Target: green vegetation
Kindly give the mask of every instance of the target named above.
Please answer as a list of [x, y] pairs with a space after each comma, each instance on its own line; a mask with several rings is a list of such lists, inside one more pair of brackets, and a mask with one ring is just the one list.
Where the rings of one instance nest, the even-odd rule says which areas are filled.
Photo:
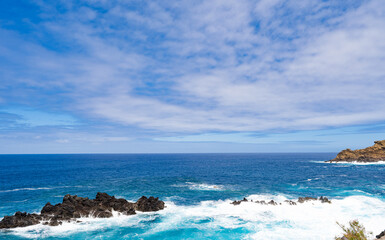
[[349, 222], [350, 227], [346, 227], [343, 225], [337, 222], [337, 223], [342, 229], [344, 233], [343, 232], [343, 237], [337, 237], [334, 239], [339, 240], [368, 240], [368, 235], [366, 234], [372, 234], [370, 233], [366, 233], [366, 231], [363, 225], [362, 225], [356, 220], [354, 220]]

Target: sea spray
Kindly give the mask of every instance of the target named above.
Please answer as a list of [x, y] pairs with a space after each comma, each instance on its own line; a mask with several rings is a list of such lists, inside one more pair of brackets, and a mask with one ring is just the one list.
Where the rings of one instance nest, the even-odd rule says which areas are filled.
[[[146, 230], [141, 235], [126, 235], [126, 237], [151, 239], [161, 236], [166, 236], [178, 230], [181, 238], [199, 237], [199, 232], [215, 237], [245, 239], [325, 239], [332, 239], [341, 232], [335, 222], [346, 223], [353, 219], [358, 219], [370, 231], [377, 233], [383, 229], [385, 202], [377, 198], [364, 196], [351, 196], [340, 199], [333, 199], [331, 204], [323, 203], [316, 201], [311, 201], [296, 205], [290, 205], [284, 200], [296, 200], [282, 195], [251, 195], [246, 198], [253, 200], [267, 200], [272, 199], [282, 205], [262, 205], [251, 202], [245, 202], [240, 205], [235, 206], [231, 204], [231, 200], [209, 201], [203, 201], [197, 205], [183, 206], [177, 205], [172, 202], [166, 202], [167, 208], [157, 213], [142, 213], [132, 216], [125, 216], [117, 213], [110, 219], [82, 218], [80, 223], [65, 223], [61, 226], [53, 227], [39, 225], [11, 230], [8, 234], [12, 234], [28, 238], [37, 238], [67, 236], [81, 232], [97, 232], [101, 229], [113, 231], [128, 228], [141, 228]], [[232, 231], [231, 235], [225, 233]]]

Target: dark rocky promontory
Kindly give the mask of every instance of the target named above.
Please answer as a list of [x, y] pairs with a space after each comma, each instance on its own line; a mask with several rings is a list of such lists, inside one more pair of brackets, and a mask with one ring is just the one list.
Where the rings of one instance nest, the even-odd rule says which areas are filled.
[[355, 150], [347, 149], [340, 152], [334, 159], [325, 162], [356, 162], [369, 163], [374, 162], [385, 161], [385, 140], [381, 140], [383, 141], [375, 141], [373, 146], [362, 149]]
[[151, 197], [148, 198], [144, 196], [142, 197], [134, 203], [121, 198], [118, 199], [105, 193], [98, 192], [95, 199], [90, 199], [67, 194], [63, 197], [63, 202], [55, 205], [53, 205], [48, 202], [41, 210], [40, 214], [21, 212], [17, 212], [12, 216], [5, 216], [0, 222], [0, 229], [20, 227], [24, 227], [41, 223], [52, 226], [56, 226], [62, 224], [62, 222], [77, 221], [75, 220], [81, 217], [87, 217], [108, 218], [113, 216], [112, 211], [115, 211], [125, 215], [133, 215], [137, 213], [135, 211], [149, 212], [161, 210], [165, 208], [165, 203], [157, 198]]

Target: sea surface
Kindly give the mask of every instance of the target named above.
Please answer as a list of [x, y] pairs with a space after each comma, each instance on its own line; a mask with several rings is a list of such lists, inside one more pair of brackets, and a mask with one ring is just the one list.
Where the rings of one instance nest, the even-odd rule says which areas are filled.
[[[68, 223], [55, 227], [40, 225], [0, 231], [0, 239], [174, 239], [296, 239], [333, 239], [342, 232], [336, 222], [347, 224], [350, 220], [357, 219], [370, 231], [375, 235], [385, 229], [385, 165], [332, 164], [322, 162], [335, 157], [336, 153], [283, 153], [279, 154], [92, 154], [66, 155], [0, 155], [0, 219], [17, 211], [39, 212], [46, 202], [59, 203], [65, 194], [94, 198], [98, 191], [135, 201], [143, 195], [158, 197], [166, 202], [167, 209], [158, 212], [141, 213], [131, 216], [116, 215], [108, 219], [86, 218], [80, 223]], [[303, 196], [317, 197], [326, 195], [333, 203], [309, 202], [293, 206], [285, 203], [284, 200], [294, 200]], [[235, 206], [229, 202], [244, 198], [258, 200], [274, 200], [283, 204], [275, 206], [258, 204], [250, 202]]]

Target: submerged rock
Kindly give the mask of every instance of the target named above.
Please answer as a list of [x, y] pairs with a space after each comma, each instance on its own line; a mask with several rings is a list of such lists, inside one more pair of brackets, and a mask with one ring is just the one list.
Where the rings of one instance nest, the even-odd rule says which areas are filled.
[[362, 149], [355, 150], [347, 149], [340, 152], [334, 159], [325, 162], [362, 162], [367, 163], [374, 162], [385, 161], [385, 140], [381, 140], [383, 141], [375, 141], [373, 146]]
[[139, 199], [136, 203], [129, 202], [123, 198], [118, 199], [105, 193], [98, 192], [95, 199], [90, 199], [68, 194], [64, 196], [62, 203], [54, 205], [48, 202], [41, 210], [40, 214], [31, 214], [24, 212], [16, 212], [14, 216], [5, 216], [0, 222], [0, 229], [8, 228], [23, 227], [42, 223], [46, 225], [55, 226], [62, 224], [65, 221], [72, 221], [81, 217], [87, 217], [108, 218], [113, 216], [112, 212], [115, 211], [119, 212], [125, 215], [131, 215], [136, 214], [135, 210], [145, 212], [161, 210], [165, 208], [165, 203], [157, 198], [151, 197], [148, 198], [144, 196]]

